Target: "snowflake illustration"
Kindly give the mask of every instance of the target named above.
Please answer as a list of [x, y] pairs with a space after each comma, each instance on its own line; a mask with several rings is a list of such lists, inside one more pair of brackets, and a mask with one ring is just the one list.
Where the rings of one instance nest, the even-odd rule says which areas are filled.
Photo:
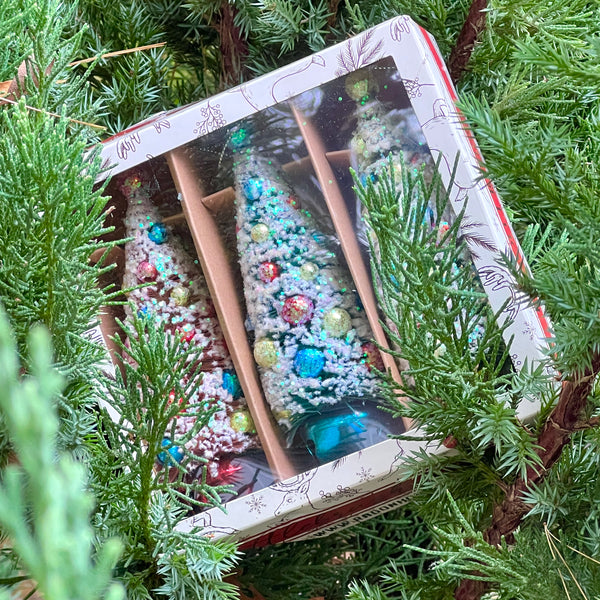
[[263, 500], [263, 496], [258, 496], [254, 497], [251, 497], [246, 500], [246, 503], [249, 508], [249, 512], [255, 512], [259, 514], [263, 511], [261, 510], [266, 507], [266, 505]]
[[213, 106], [212, 107], [208, 101], [206, 105], [200, 109], [201, 119], [196, 124], [196, 129], [193, 130], [193, 133], [199, 135], [204, 135], [226, 125], [226, 121], [218, 103]]
[[358, 473], [356, 473], [357, 477], [359, 478], [359, 482], [362, 483], [368, 481], [373, 478], [372, 472], [372, 468], [367, 469], [363, 466]]

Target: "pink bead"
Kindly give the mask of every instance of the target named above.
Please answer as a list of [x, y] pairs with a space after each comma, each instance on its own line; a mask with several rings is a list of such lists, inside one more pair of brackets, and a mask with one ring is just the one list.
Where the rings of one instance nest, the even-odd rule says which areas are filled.
[[305, 296], [301, 295], [296, 295], [290, 297], [285, 300], [281, 314], [281, 316], [287, 323], [295, 325], [302, 325], [309, 321], [312, 316], [314, 309], [313, 302]]
[[143, 282], [147, 282], [156, 280], [158, 273], [157, 269], [154, 265], [147, 261], [141, 261], [138, 266], [136, 272], [138, 279]]
[[260, 265], [258, 270], [260, 279], [265, 283], [269, 283], [279, 276], [279, 270], [278, 266], [274, 263], [270, 262], [265, 262]]

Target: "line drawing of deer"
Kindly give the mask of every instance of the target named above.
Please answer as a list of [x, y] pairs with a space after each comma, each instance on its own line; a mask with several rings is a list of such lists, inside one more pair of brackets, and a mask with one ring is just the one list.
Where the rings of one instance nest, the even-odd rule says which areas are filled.
[[274, 512], [274, 516], [280, 516], [286, 507], [291, 507], [299, 502], [311, 504], [309, 505], [314, 508], [308, 494], [311, 482], [316, 473], [316, 469], [298, 475], [283, 482], [278, 482], [272, 485], [269, 489], [284, 493], [283, 499]]
[[212, 516], [209, 512], [198, 514], [194, 519], [193, 524], [202, 528], [201, 535], [211, 538], [218, 534], [225, 535], [231, 535], [238, 533], [238, 529], [231, 527], [227, 527], [213, 526], [212, 521]]

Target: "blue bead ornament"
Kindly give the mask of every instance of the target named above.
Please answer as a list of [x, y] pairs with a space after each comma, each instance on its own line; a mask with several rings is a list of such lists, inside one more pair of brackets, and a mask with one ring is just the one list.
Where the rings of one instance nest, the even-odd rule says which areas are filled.
[[360, 442], [361, 436], [368, 429], [360, 420], [368, 416], [366, 412], [355, 412], [345, 415], [323, 416], [314, 423], [308, 426], [306, 431], [308, 439], [314, 443], [314, 453], [319, 460], [327, 462], [338, 458], [356, 450], [356, 445]]
[[249, 133], [250, 133], [247, 127], [238, 127], [233, 130], [230, 136], [229, 141], [230, 147], [238, 149], [244, 147], [248, 143]]
[[248, 201], [255, 201], [259, 199], [263, 192], [263, 180], [258, 178], [249, 178], [243, 185], [243, 192]]
[[152, 317], [152, 314], [151, 309], [147, 306], [142, 306], [137, 312], [138, 319], [150, 321]]
[[325, 358], [322, 352], [314, 348], [306, 348], [299, 351], [294, 358], [294, 368], [297, 374], [302, 378], [317, 377], [321, 372], [325, 364]]
[[425, 214], [423, 220], [423, 225], [427, 226], [431, 229], [434, 227], [435, 223], [435, 214], [432, 208], [431, 207], [427, 207], [425, 211]]
[[373, 172], [369, 174], [362, 174], [359, 179], [363, 187], [367, 187], [367, 183], [370, 179], [370, 182], [374, 184], [378, 182], [379, 176], [375, 173]]
[[161, 465], [165, 465], [165, 463], [181, 463], [185, 455], [184, 451], [180, 447], [173, 445], [169, 438], [164, 438], [161, 443], [161, 447], [165, 448], [169, 447], [167, 451], [163, 450], [157, 456], [157, 460]]
[[242, 394], [242, 390], [237, 375], [232, 371], [225, 371], [223, 374], [223, 378], [222, 387], [235, 399], [239, 398]]
[[157, 244], [161, 244], [165, 242], [167, 238], [167, 230], [166, 226], [162, 223], [154, 223], [148, 231], [148, 236], [151, 241]]

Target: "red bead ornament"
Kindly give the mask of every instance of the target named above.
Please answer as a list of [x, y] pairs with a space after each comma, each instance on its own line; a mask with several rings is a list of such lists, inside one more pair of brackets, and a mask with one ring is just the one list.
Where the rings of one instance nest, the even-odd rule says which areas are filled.
[[384, 365], [379, 351], [375, 345], [371, 342], [366, 342], [361, 348], [363, 352], [364, 362], [370, 372], [374, 368], [380, 371], [384, 371]]
[[304, 324], [310, 320], [313, 314], [314, 308], [313, 302], [307, 297], [303, 295], [296, 295], [290, 297], [285, 300], [281, 314], [281, 316], [287, 323], [295, 325], [300, 325]]
[[[167, 401], [168, 406], [172, 405], [176, 400], [176, 397], [175, 390], [171, 390], [168, 397], [168, 403]], [[177, 401], [179, 407], [183, 409], [179, 413], [181, 414], [185, 413], [184, 398], [180, 397]]]
[[235, 483], [237, 477], [237, 473], [242, 470], [242, 465], [232, 464], [232, 460], [222, 460], [218, 467], [218, 473], [216, 477], [209, 477], [207, 482], [211, 485], [227, 485]]
[[184, 342], [188, 342], [188, 343], [192, 341], [195, 335], [196, 331], [192, 328], [188, 330], [182, 328], [178, 328], [177, 330], [180, 336], [181, 341]]
[[271, 262], [263, 262], [259, 267], [258, 271], [260, 279], [265, 283], [269, 283], [279, 276], [279, 268], [275, 263]]
[[155, 266], [151, 263], [147, 261], [143, 261], [138, 264], [136, 272], [137, 277], [140, 281], [145, 282], [155, 281], [157, 277], [158, 272]]
[[293, 196], [289, 196], [286, 201], [286, 202], [291, 208], [295, 209], [299, 209], [300, 205], [298, 199]]

